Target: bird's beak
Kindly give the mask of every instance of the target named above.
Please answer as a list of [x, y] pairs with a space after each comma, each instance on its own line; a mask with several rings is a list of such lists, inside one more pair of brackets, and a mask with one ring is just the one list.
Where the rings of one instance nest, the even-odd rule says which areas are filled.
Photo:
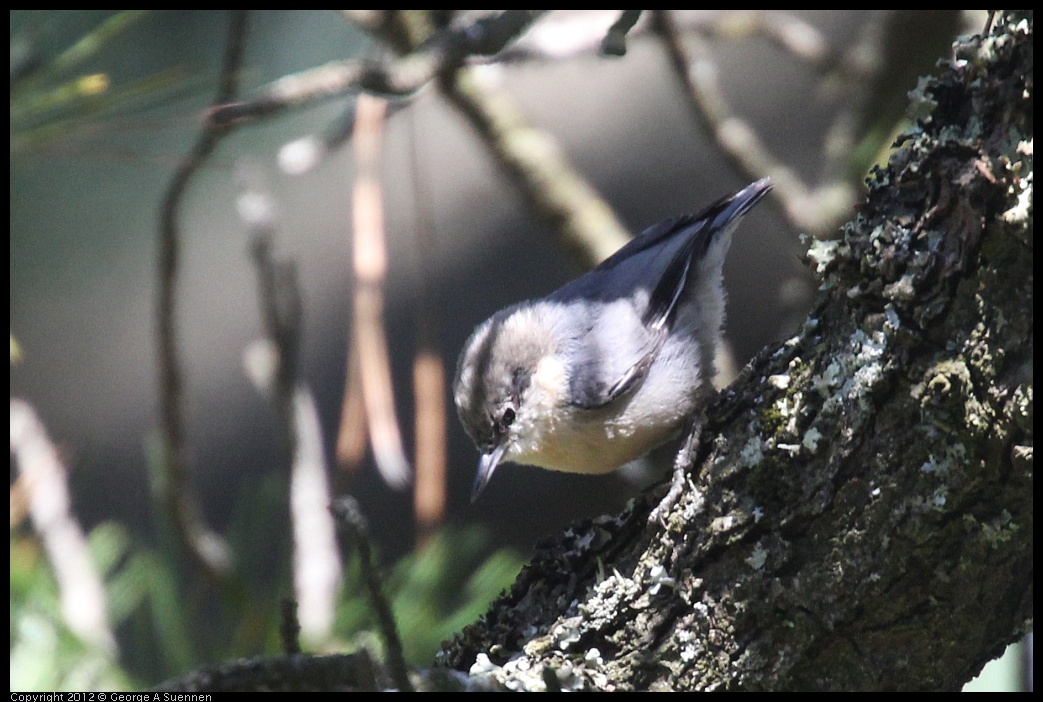
[[502, 459], [506, 448], [506, 442], [503, 442], [481, 456], [471, 495], [471, 503], [475, 502], [491, 478], [496, 468]]

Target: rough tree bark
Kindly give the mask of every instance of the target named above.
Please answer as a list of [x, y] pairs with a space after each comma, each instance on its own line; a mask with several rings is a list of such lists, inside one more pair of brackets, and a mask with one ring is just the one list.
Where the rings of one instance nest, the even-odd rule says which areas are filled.
[[439, 661], [450, 668], [487, 674], [514, 689], [573, 688], [599, 690], [957, 689], [1030, 627], [1032, 612], [1032, 14], [999, 15], [990, 36], [969, 38], [957, 46], [957, 58], [912, 95], [919, 118], [886, 167], [873, 173], [867, 202], [837, 241], [813, 243], [808, 257], [824, 281], [821, 298], [796, 337], [760, 353], [712, 407], [690, 484], [663, 528], [645, 523], [659, 495], [646, 495], [620, 516], [587, 522], [541, 544], [534, 559], [487, 615], [445, 646]]

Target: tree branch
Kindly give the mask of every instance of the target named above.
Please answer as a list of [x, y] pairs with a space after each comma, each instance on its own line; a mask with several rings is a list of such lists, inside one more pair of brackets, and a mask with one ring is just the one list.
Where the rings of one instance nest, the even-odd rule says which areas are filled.
[[[205, 524], [200, 507], [189, 484], [182, 399], [184, 388], [182, 367], [178, 352], [178, 330], [176, 316], [176, 299], [180, 265], [180, 210], [184, 196], [193, 177], [211, 155], [230, 128], [206, 123], [193, 149], [179, 165], [169, 185], [161, 206], [157, 268], [159, 289], [157, 303], [157, 339], [161, 397], [162, 481], [160, 492], [170, 514], [178, 535], [195, 561], [214, 579], [226, 577], [231, 565], [231, 556], [225, 541]], [[231, 16], [228, 45], [214, 105], [226, 103], [236, 93], [245, 41], [247, 12], [235, 10]]]
[[[362, 90], [387, 96], [407, 96], [425, 86], [439, 73], [463, 62], [470, 55], [493, 55], [521, 34], [543, 11], [514, 10], [479, 19], [466, 25], [447, 27], [433, 34], [415, 50], [393, 62], [387, 63], [369, 60], [357, 61], [337, 61], [280, 78], [244, 100], [212, 107], [208, 118], [215, 124], [224, 124], [265, 117], [293, 108], [344, 95], [352, 91]], [[348, 16], [369, 31], [379, 31], [388, 13], [372, 13], [364, 10], [365, 19], [353, 13]]]

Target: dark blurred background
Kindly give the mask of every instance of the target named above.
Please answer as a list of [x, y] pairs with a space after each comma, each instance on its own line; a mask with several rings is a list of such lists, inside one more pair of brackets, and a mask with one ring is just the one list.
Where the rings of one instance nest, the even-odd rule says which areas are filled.
[[[174, 166], [192, 144], [220, 65], [227, 18], [220, 12], [164, 12], [148, 17], [96, 59], [97, 70], [112, 71], [114, 84], [162, 71], [178, 71], [182, 94], [163, 110], [107, 116], [33, 147], [11, 152], [11, 328], [26, 357], [12, 372], [12, 393], [30, 399], [68, 452], [80, 514], [89, 524], [115, 515], [141, 525], [149, 520], [143, 445], [157, 424], [157, 378], [155, 345], [156, 247], [160, 203]], [[242, 372], [242, 350], [262, 333], [246, 228], [236, 215], [234, 163], [245, 160], [260, 170], [279, 211], [278, 252], [298, 262], [305, 306], [303, 351], [306, 377], [317, 394], [326, 434], [332, 442], [340, 416], [352, 285], [350, 249], [352, 158], [348, 145], [313, 172], [295, 178], [280, 173], [274, 162], [278, 147], [296, 137], [320, 131], [340, 112], [341, 104], [328, 103], [239, 130], [222, 143], [214, 159], [192, 185], [185, 202], [182, 280], [178, 302], [193, 471], [209, 517], [220, 525], [242, 482], [278, 468], [273, 413]], [[440, 345], [451, 375], [459, 348], [475, 325], [504, 305], [548, 293], [587, 266], [568, 257], [555, 233], [531, 212], [464, 121], [430, 90], [390, 118], [386, 134], [384, 176], [389, 252], [386, 318], [403, 436], [411, 436], [411, 362], [416, 346], [417, 208], [429, 207], [438, 257], [424, 262], [438, 312]], [[745, 184], [693, 122], [654, 38], [635, 37], [626, 57], [606, 59], [590, 53], [559, 62], [540, 60], [503, 66], [503, 79], [529, 119], [556, 139], [564, 154], [635, 233], [665, 217], [696, 210]], [[486, 521], [506, 540], [523, 545], [576, 517], [616, 508], [630, 491], [617, 479], [562, 476], [522, 467], [502, 471], [475, 509], [466, 503], [477, 455], [452, 416], [450, 428], [450, 513], [454, 519]], [[728, 335], [739, 366], [762, 346], [791, 332], [811, 298], [812, 281], [800, 261], [801, 245], [772, 204], [759, 209], [736, 238], [725, 272], [730, 297]], [[721, 77], [737, 107], [786, 163], [813, 180], [833, 105], [815, 93], [815, 77], [783, 63], [779, 50], [753, 39], [722, 44]], [[334, 14], [320, 12], [255, 13], [245, 58], [248, 86], [331, 60], [364, 56], [372, 42]], [[375, 515], [409, 511], [409, 495], [388, 493], [371, 472], [352, 488]], [[49, 19], [57, 45], [100, 21], [96, 13], [62, 13]], [[840, 44], [858, 29], [858, 14], [808, 16]], [[415, 181], [422, 180], [427, 202], [416, 202]]]

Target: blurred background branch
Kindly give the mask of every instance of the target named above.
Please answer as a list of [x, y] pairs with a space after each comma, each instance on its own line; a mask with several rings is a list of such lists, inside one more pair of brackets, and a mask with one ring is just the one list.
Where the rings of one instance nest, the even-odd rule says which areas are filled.
[[[90, 555], [82, 529], [72, 513], [66, 470], [40, 419], [30, 404], [22, 400], [12, 399], [10, 407], [11, 449], [19, 470], [19, 477], [12, 487], [12, 528], [16, 512], [27, 512], [43, 543], [59, 589], [62, 615], [70, 630], [86, 642], [99, 648], [109, 655], [116, 655], [116, 642], [107, 617], [106, 593]], [[16, 508], [16, 499], [25, 506], [24, 511]]]
[[[379, 175], [385, 107], [383, 99], [364, 95], [358, 99], [354, 144], [357, 171], [353, 191], [352, 258], [355, 276], [354, 313], [348, 364], [358, 366], [357, 372], [346, 371], [346, 394], [355, 392], [349, 381], [357, 379], [364, 412], [346, 418], [352, 422], [364, 417], [377, 467], [383, 478], [390, 486], [400, 489], [409, 484], [412, 472], [403, 447], [394, 404], [389, 356], [383, 319], [384, 309], [383, 287], [387, 269], [384, 218], [384, 205]], [[359, 433], [342, 419], [341, 437], [349, 437]], [[357, 450], [344, 450], [341, 457], [355, 459], [361, 455]], [[345, 407], [360, 406], [346, 398]], [[349, 445], [345, 438], [338, 441], [338, 445]], [[344, 466], [350, 469], [358, 469], [356, 464]]]
[[290, 518], [293, 537], [293, 566], [295, 614], [305, 642], [313, 648], [328, 644], [332, 634], [342, 570], [333, 521], [326, 508], [332, 500], [320, 420], [313, 394], [300, 376], [299, 351], [302, 334], [302, 304], [294, 262], [277, 260], [272, 252], [276, 228], [274, 220], [275, 204], [247, 168], [240, 175], [243, 191], [239, 197], [239, 212], [252, 236], [251, 248], [259, 283], [259, 299], [266, 338], [249, 346], [244, 356], [244, 363], [255, 387], [271, 396], [285, 429], [289, 483]]
[[[157, 265], [159, 289], [157, 300], [157, 332], [162, 440], [159, 488], [178, 534], [188, 551], [211, 578], [220, 579], [228, 576], [232, 557], [223, 538], [206, 525], [194, 491], [190, 484], [182, 401], [184, 390], [184, 373], [178, 347], [177, 299], [182, 235], [180, 230], [179, 213], [185, 193], [194, 176], [230, 129], [221, 126], [204, 125], [195, 146], [176, 170], [160, 209], [159, 254]], [[227, 103], [237, 91], [245, 42], [248, 12], [235, 10], [230, 17], [226, 55], [214, 104]]]

